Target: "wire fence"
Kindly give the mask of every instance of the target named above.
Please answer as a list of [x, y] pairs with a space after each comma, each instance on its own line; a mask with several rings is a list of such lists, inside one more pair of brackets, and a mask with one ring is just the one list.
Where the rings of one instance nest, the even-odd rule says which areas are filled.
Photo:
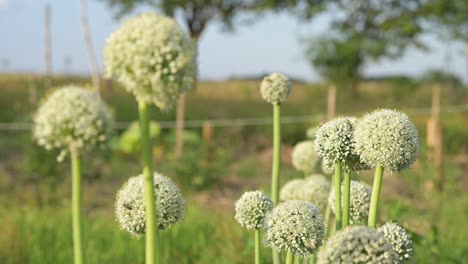
[[[209, 122], [212, 127], [250, 126], [271, 125], [273, 122], [272, 117], [264, 117], [260, 118], [235, 118], [217, 119], [195, 120], [186, 120], [184, 126], [187, 128], [200, 128]], [[313, 115], [304, 115], [282, 116], [281, 121], [282, 124], [300, 124], [316, 122], [323, 120], [325, 115], [323, 114], [317, 114]], [[30, 122], [0, 122], [0, 131], [27, 131], [32, 129], [33, 124]], [[430, 115], [433, 109], [429, 108], [410, 108], [402, 110], [410, 116]], [[445, 107], [440, 110], [441, 113], [459, 113], [468, 112], [468, 104]], [[162, 129], [176, 128], [176, 121], [159, 121], [158, 123]], [[116, 122], [114, 126], [115, 130], [124, 130], [128, 128], [131, 123], [129, 122]], [[345, 113], [340, 113], [340, 115], [358, 115], [366, 112], [347, 112]]]

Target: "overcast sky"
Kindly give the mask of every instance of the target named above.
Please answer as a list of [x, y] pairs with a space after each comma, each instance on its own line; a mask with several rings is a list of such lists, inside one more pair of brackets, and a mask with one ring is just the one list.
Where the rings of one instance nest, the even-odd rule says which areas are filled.
[[[303, 58], [302, 54], [304, 49], [299, 40], [305, 37], [309, 37], [323, 33], [326, 29], [330, 15], [322, 15], [311, 23], [301, 23], [286, 15], [267, 15], [251, 26], [240, 25], [234, 33], [225, 33], [219, 24], [211, 24], [201, 38], [199, 60], [201, 79], [221, 79], [236, 75], [252, 75], [275, 71], [310, 80], [319, 80], [319, 77]], [[0, 0], [0, 60], [8, 62], [8, 71], [43, 72], [45, 68], [44, 57], [44, 4], [50, 2], [52, 10], [53, 71], [58, 72], [87, 73], [88, 67], [80, 21], [79, 1], [43, 0]], [[368, 65], [365, 71], [367, 75], [405, 74], [417, 76], [429, 69], [442, 69], [455, 73], [467, 81], [468, 70], [464, 59], [462, 43], [444, 43], [430, 36], [423, 37], [433, 49], [428, 53], [410, 49], [401, 59], [394, 61], [383, 61]], [[120, 22], [113, 19], [112, 14], [105, 4], [95, 0], [89, 0], [89, 17], [94, 45], [102, 72], [102, 49], [108, 35], [118, 27]], [[0, 71], [6, 70], [4, 65], [0, 65]]]

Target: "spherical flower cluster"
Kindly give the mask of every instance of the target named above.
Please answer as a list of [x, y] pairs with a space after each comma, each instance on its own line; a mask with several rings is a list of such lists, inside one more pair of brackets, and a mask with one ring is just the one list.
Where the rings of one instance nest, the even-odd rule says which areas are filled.
[[318, 264], [328, 264], [347, 263], [351, 264], [356, 263], [369, 263], [390, 264], [394, 264], [397, 259], [392, 247], [382, 234], [375, 229], [362, 226], [356, 226], [343, 229], [330, 238], [325, 245], [320, 251], [318, 255]]
[[311, 127], [307, 129], [306, 134], [306, 138], [310, 139], [314, 139], [316, 135], [318, 128], [319, 127]]
[[354, 129], [356, 122], [356, 118], [352, 117], [337, 117], [325, 123], [318, 129], [314, 143], [315, 149], [319, 155], [325, 160], [325, 164], [333, 165], [337, 162], [342, 162], [346, 169], [356, 171], [364, 169], [365, 165], [360, 162], [359, 156], [357, 156], [354, 150]]
[[122, 27], [113, 33], [107, 40], [104, 50], [104, 59], [107, 77], [116, 77], [119, 82], [140, 101], [148, 103], [153, 103], [162, 110], [166, 110], [172, 107], [180, 94], [193, 88], [196, 71], [196, 49], [194, 43], [183, 29], [172, 18], [153, 13], [145, 13], [136, 17], [129, 19], [123, 23]]
[[314, 171], [317, 165], [319, 158], [314, 148], [314, 142], [309, 140], [303, 141], [296, 144], [292, 152], [292, 164], [297, 170], [302, 171], [308, 173]]
[[284, 184], [280, 191], [280, 200], [284, 201], [291, 200], [299, 200], [296, 196], [304, 182], [304, 180], [302, 179], [292, 179]]
[[274, 206], [272, 200], [261, 191], [251, 191], [243, 194], [239, 200], [235, 204], [235, 218], [240, 225], [250, 230], [255, 229], [259, 229], [263, 227], [264, 222], [266, 214], [272, 210]]
[[373, 167], [380, 165], [391, 171], [400, 171], [410, 166], [416, 160], [419, 150], [419, 141], [417, 129], [414, 124], [406, 114], [394, 110], [382, 109], [373, 112], [364, 116], [357, 125], [354, 133], [355, 143], [355, 150], [363, 162]]
[[321, 169], [324, 174], [329, 175], [334, 173], [334, 164], [330, 164], [329, 160], [323, 159], [321, 161]]
[[[118, 192], [116, 197], [115, 210], [116, 218], [122, 229], [127, 231], [136, 238], [138, 238], [145, 233], [145, 222], [146, 216], [145, 212], [144, 181], [143, 175], [138, 175], [129, 179]], [[158, 173], [154, 173], [154, 187], [156, 195], [157, 221], [157, 228], [164, 231], [183, 219], [185, 210], [184, 200], [177, 186], [169, 178]]]
[[280, 104], [286, 101], [291, 91], [291, 85], [287, 77], [281, 74], [277, 73], [273, 73], [268, 76], [264, 78], [261, 84], [260, 89], [261, 94], [263, 99], [268, 102], [272, 104]]
[[[356, 181], [351, 181], [350, 188], [350, 223], [355, 224], [359, 223], [367, 219], [369, 211], [372, 189], [367, 184]], [[328, 201], [330, 205], [333, 212], [336, 210], [335, 205], [335, 189], [333, 188], [329, 196]], [[342, 195], [341, 197], [342, 209], [344, 206], [344, 195]], [[344, 186], [342, 183], [341, 188], [341, 193], [344, 193]]]
[[300, 200], [307, 201], [311, 202], [317, 206], [323, 211], [327, 205], [327, 201], [329, 194], [330, 187], [330, 183], [328, 179], [322, 175], [316, 174], [303, 179], [298, 179], [292, 180], [286, 183], [283, 187], [280, 192], [280, 198], [282, 201], [293, 200]]
[[110, 136], [112, 124], [112, 114], [107, 106], [95, 92], [76, 86], [70, 85], [54, 91], [40, 106], [34, 118], [34, 124], [33, 135], [39, 145], [44, 146], [48, 151], [54, 148], [62, 151], [59, 157], [59, 162], [63, 159], [68, 150], [72, 148], [76, 150], [89, 149], [97, 145], [104, 143]]
[[392, 246], [394, 251], [398, 256], [399, 263], [403, 263], [407, 261], [412, 257], [413, 253], [412, 241], [410, 236], [403, 227], [393, 222], [389, 222], [379, 228], [378, 227], [378, 231], [382, 233], [387, 240]]
[[265, 225], [266, 241], [268, 245], [280, 251], [287, 251], [296, 256], [307, 257], [314, 253], [322, 244], [325, 233], [325, 229], [323, 217], [318, 207], [311, 203], [306, 201], [296, 201], [287, 201], [280, 204], [269, 213], [266, 219]]

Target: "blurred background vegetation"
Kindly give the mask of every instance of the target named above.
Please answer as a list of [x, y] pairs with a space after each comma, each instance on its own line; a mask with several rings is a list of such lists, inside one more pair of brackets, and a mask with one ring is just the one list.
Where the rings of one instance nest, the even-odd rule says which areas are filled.
[[[271, 153], [271, 128], [268, 122], [247, 125], [233, 123], [220, 126], [213, 125], [210, 138], [203, 137], [203, 127], [186, 128], [184, 134], [186, 148], [180, 160], [174, 158], [175, 130], [167, 127], [175, 113], [152, 111], [155, 168], [173, 178], [183, 190], [188, 209], [186, 220], [174, 229], [163, 233], [168, 241], [164, 251], [165, 258], [176, 257], [177, 263], [243, 263], [254, 253], [248, 235], [233, 219], [233, 203], [243, 191], [259, 188], [269, 189]], [[432, 88], [426, 81], [399, 77], [386, 80], [364, 80], [357, 85], [358, 96], [350, 100], [351, 93], [337, 93], [337, 112], [358, 115], [378, 107], [398, 108], [408, 112], [416, 123], [421, 136], [422, 150], [419, 160], [411, 169], [399, 174], [386, 175], [383, 196], [385, 202], [381, 220], [390, 219], [400, 222], [412, 232], [416, 242], [414, 263], [462, 263], [468, 253], [465, 228], [468, 182], [467, 90], [458, 84], [443, 86], [441, 119], [443, 127], [445, 188], [439, 193], [434, 187], [435, 176], [433, 163], [428, 157], [428, 148], [426, 144], [426, 124], [430, 114]], [[69, 263], [72, 257], [69, 209], [70, 180], [67, 162], [56, 163], [57, 153], [46, 152], [34, 144], [29, 130], [3, 130], [0, 139], [0, 203], [0, 231], [4, 234], [0, 239], [0, 263]], [[113, 202], [116, 191], [126, 179], [140, 172], [138, 141], [133, 138], [138, 131], [130, 124], [137, 119], [136, 102], [117, 85], [109, 82], [102, 85], [103, 97], [111, 106], [121, 129], [117, 129], [109, 148], [89, 153], [84, 160], [84, 202], [87, 222], [85, 234], [90, 263], [143, 263], [143, 241], [134, 241], [124, 231], [120, 231], [113, 219]], [[259, 80], [231, 80], [219, 82], [200, 82], [198, 89], [189, 95], [187, 102], [187, 120], [212, 120], [213, 124], [221, 118], [248, 117], [268, 121], [271, 108], [261, 100], [258, 92]], [[291, 98], [284, 106], [284, 117], [293, 116], [306, 117], [303, 122], [283, 124], [282, 182], [302, 175], [291, 167], [290, 154], [293, 145], [306, 138], [306, 129], [319, 125], [325, 118], [327, 86], [295, 82]], [[42, 76], [2, 75], [0, 79], [1, 95], [1, 120], [27, 124], [31, 119], [36, 106], [29, 103], [30, 86], [36, 86], [39, 97], [47, 93]], [[85, 78], [63, 76], [50, 80], [54, 85], [88, 82]], [[371, 184], [371, 172], [360, 176]], [[264, 254], [267, 261], [270, 254]]]
[[[384, 176], [382, 223], [388, 219], [397, 221], [412, 232], [415, 244], [415, 256], [411, 263], [464, 263], [468, 257], [468, 229], [465, 224], [468, 216], [468, 90], [465, 83], [445, 69], [433, 69], [420, 77], [398, 76], [368, 77], [363, 69], [375, 61], [400, 58], [409, 47], [431, 50], [420, 38], [421, 34], [432, 34], [444, 39], [468, 42], [468, 1], [422, 0], [276, 0], [230, 1], [208, 0], [183, 1], [117, 0], [99, 0], [107, 3], [117, 18], [143, 5], [168, 14], [181, 16], [192, 38], [197, 42], [210, 22], [221, 22], [228, 29], [235, 29], [238, 15], [246, 16], [251, 24], [264, 13], [289, 12], [302, 23], [308, 23], [323, 12], [339, 12], [330, 23], [333, 29], [322, 36], [304, 38], [304, 58], [321, 76], [323, 82], [311, 83], [293, 79], [293, 92], [283, 108], [282, 160], [281, 182], [302, 176], [291, 167], [290, 154], [293, 145], [306, 138], [307, 129], [316, 127], [329, 116], [330, 87], [335, 87], [334, 111], [338, 114], [357, 115], [378, 108], [396, 108], [408, 113], [415, 122], [420, 133], [422, 147], [419, 159], [412, 169]], [[271, 166], [271, 106], [262, 101], [258, 92], [261, 75], [220, 81], [200, 81], [196, 90], [188, 94], [185, 101], [186, 129], [181, 133], [185, 148], [182, 157], [176, 158], [174, 151], [177, 140], [174, 119], [177, 109], [162, 113], [153, 108], [151, 130], [155, 168], [174, 179], [182, 189], [188, 208], [186, 220], [171, 230], [164, 232], [163, 263], [210, 263], [244, 263], [254, 255], [250, 237], [233, 219], [233, 204], [243, 191], [261, 188], [268, 191]], [[0, 73], [0, 234], [0, 263], [72, 263], [72, 253], [69, 209], [70, 183], [68, 162], [56, 163], [57, 153], [44, 151], [33, 143], [30, 128], [34, 113], [41, 100], [56, 87], [71, 83], [89, 85], [89, 76], [17, 73]], [[140, 173], [140, 166], [136, 102], [116, 82], [101, 79], [98, 72], [91, 71], [94, 86], [113, 110], [117, 121], [114, 137], [107, 148], [89, 153], [84, 157], [84, 176], [85, 238], [89, 263], [143, 263], [143, 241], [134, 240], [116, 225], [113, 214], [113, 202], [117, 190], [129, 177]], [[440, 167], [434, 161], [433, 144], [428, 144], [430, 125], [433, 115], [434, 87], [440, 87], [440, 124], [443, 160]], [[371, 172], [355, 175], [371, 184]], [[269, 261], [270, 254], [264, 254], [265, 261]], [[2, 61], [4, 68], [10, 62]]]

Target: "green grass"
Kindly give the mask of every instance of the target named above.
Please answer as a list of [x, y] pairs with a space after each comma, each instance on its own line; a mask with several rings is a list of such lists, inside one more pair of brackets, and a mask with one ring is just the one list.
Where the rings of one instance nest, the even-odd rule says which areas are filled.
[[[215, 216], [195, 207], [189, 205], [185, 220], [170, 230], [161, 232], [162, 250], [161, 263], [242, 263], [253, 258], [253, 245], [249, 239], [249, 234], [243, 230], [237, 225], [229, 214]], [[0, 262], [5, 264], [22, 263], [38, 264], [51, 263], [73, 263], [71, 224], [71, 219], [68, 208], [64, 207], [54, 208], [44, 208], [22, 207], [20, 208], [9, 208], [7, 217], [2, 217], [1, 226], [2, 237], [0, 251]], [[129, 234], [124, 231], [120, 230], [110, 215], [99, 213], [86, 218], [84, 235], [85, 239], [86, 257], [89, 263], [144, 263], [144, 239], [132, 239]], [[4, 207], [1, 213], [7, 213]], [[264, 256], [266, 260], [270, 256]]]

